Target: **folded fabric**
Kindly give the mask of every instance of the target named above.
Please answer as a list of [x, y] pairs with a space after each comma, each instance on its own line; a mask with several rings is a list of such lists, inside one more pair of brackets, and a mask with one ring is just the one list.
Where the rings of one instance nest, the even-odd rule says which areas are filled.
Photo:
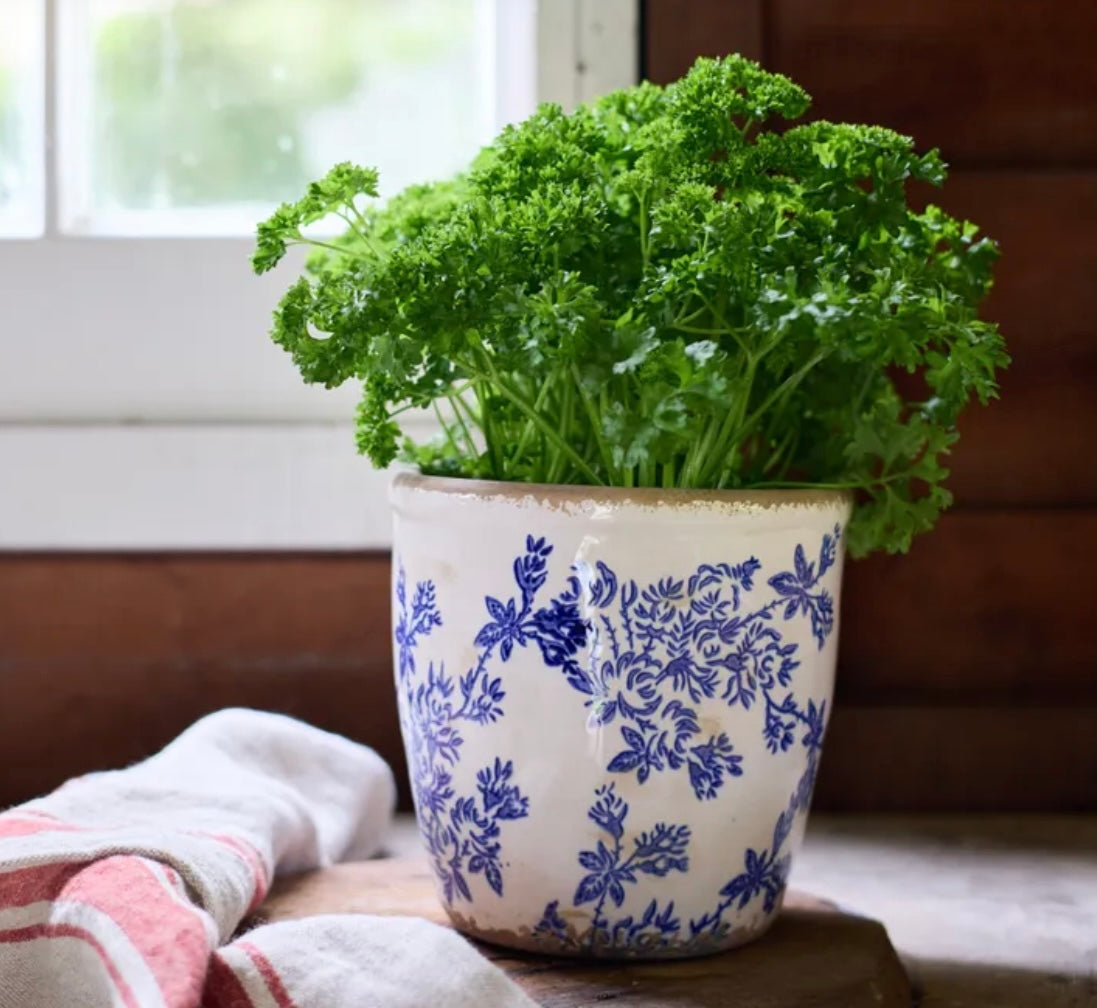
[[538, 1008], [515, 984], [455, 932], [419, 918], [358, 915], [328, 915], [262, 926], [214, 954], [202, 1008], [411, 1008]]
[[228, 709], [201, 720], [160, 753], [135, 767], [76, 779], [45, 798], [0, 814], [0, 1008], [261, 1008], [409, 1005], [415, 1001], [392, 1000], [392, 991], [421, 989], [425, 974], [435, 972], [437, 982], [455, 975], [451, 957], [500, 993], [497, 999], [465, 1002], [460, 990], [423, 1004], [527, 1006], [533, 1003], [457, 936], [425, 923], [361, 917], [325, 917], [259, 928], [223, 949], [247, 914], [262, 902], [272, 876], [374, 855], [390, 825], [395, 793], [391, 770], [372, 750], [279, 715]]

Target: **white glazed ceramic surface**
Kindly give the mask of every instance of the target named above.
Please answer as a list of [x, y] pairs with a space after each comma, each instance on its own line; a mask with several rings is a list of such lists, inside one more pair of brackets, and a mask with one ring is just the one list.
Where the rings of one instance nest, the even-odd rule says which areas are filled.
[[438, 882], [440, 898], [459, 929], [493, 942], [551, 953], [628, 957], [695, 955], [731, 947], [760, 935], [778, 911], [792, 858], [801, 840], [832, 693], [847, 499], [841, 494], [795, 492], [726, 494], [480, 483], [401, 473], [395, 479], [394, 629], [400, 712], [419, 824]]

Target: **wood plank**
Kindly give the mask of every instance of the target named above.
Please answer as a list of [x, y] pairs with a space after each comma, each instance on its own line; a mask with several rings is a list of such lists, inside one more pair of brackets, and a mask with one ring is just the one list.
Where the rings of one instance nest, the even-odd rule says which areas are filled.
[[[724, 954], [689, 960], [636, 963], [595, 962], [524, 954], [481, 944], [476, 946], [544, 1008], [575, 1008], [616, 1000], [640, 1008], [736, 1008], [743, 1005], [776, 1008], [810, 1005], [816, 1008], [905, 1008], [912, 1002], [909, 982], [883, 927], [873, 920], [848, 914], [809, 895], [791, 891], [778, 920], [764, 938]], [[257, 917], [262, 922], [293, 920], [320, 914], [358, 913], [420, 916], [444, 926], [450, 926], [435, 893], [435, 884], [423, 854], [335, 866], [277, 882]]]
[[987, 408], [973, 407], [960, 419], [961, 439], [951, 460], [951, 485], [960, 504], [985, 507], [1097, 503], [1097, 468], [1078, 463], [1089, 456], [1091, 432], [1097, 430], [1097, 397], [1090, 392], [1097, 384], [1097, 255], [1097, 173], [1045, 172], [979, 172], [956, 171], [941, 190], [921, 189], [911, 194], [916, 206], [932, 199], [958, 217], [974, 220], [1001, 245], [1002, 257], [996, 268], [996, 282], [981, 314], [999, 323], [1014, 362], [1001, 376], [1001, 399]]
[[975, 221], [984, 233], [997, 240], [1003, 253], [995, 269], [996, 284], [985, 305], [985, 317], [999, 321], [1014, 353], [1053, 352], [1093, 344], [1097, 337], [1097, 286], [1092, 282], [1097, 266], [1097, 172], [1024, 171], [990, 172], [955, 168], [941, 189], [925, 186], [911, 191], [911, 202], [918, 206], [934, 201], [954, 215]]
[[[920, 0], [916, 3], [882, 5], [876, 0], [769, 0], [766, 45], [769, 68], [789, 74], [815, 97], [814, 115], [828, 119], [880, 123], [912, 135], [922, 147], [940, 147], [948, 160], [960, 164], [1097, 166], [1097, 62], [1092, 57], [1092, 38], [1097, 28], [1097, 8], [1088, 0], [1062, 0], [1052, 6], [1041, 0]], [[720, 23], [714, 17], [707, 22], [709, 46], [734, 47], [731, 36], [719, 37]], [[663, 38], [662, 45], [673, 46], [677, 40]]]
[[688, 3], [681, 3], [676, 0], [647, 0], [644, 4], [643, 30], [644, 48], [642, 76], [656, 83], [668, 83], [682, 76], [700, 55], [716, 56], [735, 51], [756, 60], [763, 59], [763, 0], [692, 0]]
[[848, 565], [843, 594], [838, 687], [839, 696], [857, 703], [910, 697], [981, 703], [1031, 703], [1034, 699], [1097, 700], [1097, 634], [1093, 633], [1093, 598], [1086, 586], [1097, 568], [1097, 510], [958, 512], [947, 514], [932, 533], [917, 540], [907, 556], [876, 556]]
[[151, 754], [202, 714], [227, 706], [247, 706], [284, 712], [341, 734], [370, 741], [403, 778], [403, 752], [399, 741], [389, 642], [388, 556], [366, 554], [250, 555], [0, 556], [0, 673], [6, 689], [0, 713], [0, 807], [52, 789], [72, 774], [120, 766]]
[[855, 706], [838, 704], [828, 730], [813, 807], [823, 811], [924, 812], [1097, 812], [1097, 705], [998, 707], [985, 703], [977, 706]]
[[974, 407], [960, 419], [961, 438], [951, 461], [952, 487], [960, 504], [1013, 507], [1034, 504], [1097, 503], [1097, 468], [1078, 463], [1089, 455], [1090, 432], [1097, 430], [1097, 399], [1090, 391], [1097, 382], [1097, 271], [1097, 173], [1018, 172], [1000, 173], [957, 171], [940, 191], [923, 190], [912, 195], [917, 203], [932, 198], [955, 215], [976, 221], [1003, 248], [995, 285], [982, 314], [999, 322], [1014, 362], [1002, 377], [1002, 398], [985, 409]]

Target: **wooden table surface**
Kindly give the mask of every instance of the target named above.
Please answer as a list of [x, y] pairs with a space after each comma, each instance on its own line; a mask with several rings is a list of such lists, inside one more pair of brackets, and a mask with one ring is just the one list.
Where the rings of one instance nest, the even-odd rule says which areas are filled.
[[[909, 982], [881, 924], [841, 912], [831, 905], [798, 893], [790, 893], [779, 920], [761, 940], [724, 954], [688, 960], [641, 963], [596, 962], [519, 953], [476, 943], [480, 951], [515, 980], [542, 1008], [577, 1008], [609, 1002], [636, 1008], [907, 1008], [913, 1003]], [[416, 851], [364, 862], [350, 863], [279, 881], [258, 916], [264, 922], [294, 919], [322, 913], [358, 913], [419, 916], [448, 927], [448, 921], [439, 904], [426, 858]]]
[[[478, 944], [479, 950], [508, 974], [543, 1008], [575, 1008], [609, 1002], [638, 1008], [907, 1008], [912, 1004], [911, 986], [883, 927], [869, 918], [849, 914], [822, 900], [795, 891], [788, 896], [780, 918], [763, 939], [731, 952], [688, 961], [644, 963], [592, 962], [519, 953]], [[426, 858], [422, 856], [411, 824], [405, 820], [397, 827], [385, 858], [347, 864], [280, 880], [257, 916], [262, 921], [285, 920], [317, 914], [407, 914], [450, 925], [439, 904]]]
[[[913, 1004], [930, 1008], [1097, 1008], [1097, 816], [812, 816], [805, 846], [793, 869], [792, 887], [883, 922], [913, 984]], [[796, 896], [785, 921], [756, 946], [689, 964], [592, 966], [486, 950], [547, 1008], [612, 1002], [632, 1005], [773, 1007], [784, 1004], [811, 1006], [911, 1003], [882, 930], [870, 921], [837, 915], [812, 900]], [[280, 882], [262, 913], [274, 919], [322, 909], [333, 911], [409, 912], [439, 920], [441, 915], [416, 847], [412, 823], [406, 817], [397, 823], [390, 849], [403, 868], [377, 861]], [[820, 952], [827, 942], [853, 940], [858, 955], [828, 958]], [[420, 879], [409, 888], [398, 881], [408, 869]], [[747, 999], [747, 980], [763, 993]], [[782, 956], [765, 952], [780, 942]]]
[[882, 920], [909, 973], [919, 1008], [1097, 1008], [1097, 816], [995, 815], [812, 816], [805, 846], [793, 869], [792, 884]]

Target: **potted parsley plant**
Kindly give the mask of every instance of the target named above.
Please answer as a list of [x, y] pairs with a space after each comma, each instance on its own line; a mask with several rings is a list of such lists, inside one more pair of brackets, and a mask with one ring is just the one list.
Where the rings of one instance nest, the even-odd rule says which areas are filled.
[[[260, 226], [254, 268], [270, 270], [293, 243], [316, 246], [305, 273], [288, 287], [272, 332], [309, 383], [362, 383], [357, 446], [376, 466], [410, 463], [395, 479], [394, 628], [397, 691], [419, 825], [447, 912], [466, 933], [518, 948], [596, 956], [674, 957], [723, 950], [759, 935], [775, 917], [805, 821], [831, 702], [843, 555], [905, 550], [950, 502], [943, 463], [965, 404], [992, 399], [1006, 355], [996, 327], [976, 317], [998, 251], [973, 225], [907, 202], [909, 182], [943, 183], [942, 159], [885, 128], [818, 121], [788, 126], [808, 110], [809, 96], [791, 81], [738, 56], [703, 60], [668, 88], [642, 83], [566, 113], [550, 104], [504, 132], [456, 179], [410, 188], [378, 206], [375, 171], [343, 163]], [[436, 412], [440, 435], [427, 444], [403, 438], [400, 418], [422, 408]], [[334, 213], [347, 229], [331, 241], [312, 238], [305, 227]], [[900, 373], [917, 374], [925, 393], [904, 394]]]

